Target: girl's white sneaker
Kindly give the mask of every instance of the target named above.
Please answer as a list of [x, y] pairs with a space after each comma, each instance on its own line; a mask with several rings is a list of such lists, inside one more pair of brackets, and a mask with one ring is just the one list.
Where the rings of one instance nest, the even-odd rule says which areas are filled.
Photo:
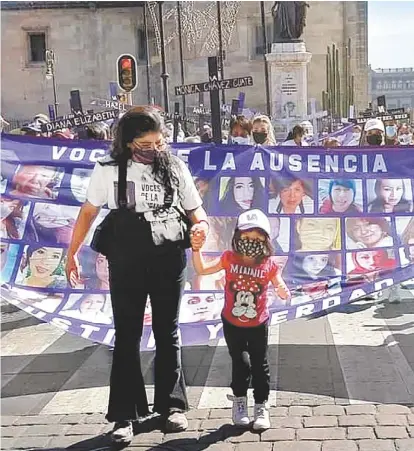
[[253, 430], [259, 431], [260, 430], [266, 430], [270, 428], [270, 423], [269, 412], [265, 403], [261, 404], [255, 404], [254, 409], [254, 417]]
[[247, 397], [233, 397], [232, 419], [234, 424], [238, 426], [247, 426], [250, 424], [250, 420], [248, 414]]

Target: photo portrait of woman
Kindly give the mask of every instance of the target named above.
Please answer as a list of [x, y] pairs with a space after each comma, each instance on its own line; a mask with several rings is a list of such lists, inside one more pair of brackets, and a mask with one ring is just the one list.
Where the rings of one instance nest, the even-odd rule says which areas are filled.
[[226, 177], [222, 177], [221, 180], [220, 193], [223, 193], [220, 198], [220, 202], [219, 206], [221, 214], [236, 215], [246, 210], [253, 209], [259, 209], [263, 210], [265, 200], [264, 179], [257, 177], [234, 177], [230, 178]]
[[99, 324], [112, 324], [112, 317], [110, 303], [110, 295], [87, 293], [89, 294], [77, 295], [71, 295], [68, 302], [60, 313], [63, 316]]
[[30, 203], [17, 199], [13, 199], [2, 196], [0, 200], [0, 238], [21, 239], [23, 235], [28, 213], [30, 207]]
[[411, 180], [407, 179], [376, 179], [376, 180], [367, 180], [369, 206], [368, 211], [370, 212], [383, 213], [392, 213], [394, 212], [405, 213], [413, 211], [413, 197], [411, 185]]
[[308, 180], [303, 180], [292, 177], [290, 178], [281, 178], [271, 177], [269, 185], [269, 214], [312, 214], [314, 209], [312, 181]]
[[70, 179], [70, 188], [73, 196], [77, 201], [81, 203], [85, 202], [86, 198], [86, 194], [89, 183], [90, 177], [92, 173], [92, 170], [85, 169], [81, 168], [76, 168], [72, 170], [72, 175]]
[[80, 209], [80, 207], [61, 205], [50, 203], [36, 203], [34, 208], [32, 217], [28, 225], [28, 236], [31, 241], [41, 242], [47, 244], [53, 245], [58, 244], [69, 244], [71, 239], [74, 225]]
[[195, 323], [220, 319], [221, 313], [224, 303], [224, 293], [209, 293], [201, 292], [199, 293], [188, 293], [183, 296], [180, 308], [179, 322], [183, 324], [186, 323]]
[[394, 269], [396, 265], [396, 261], [394, 257], [394, 251], [381, 249], [382, 250], [372, 250], [353, 252], [347, 254], [347, 269], [348, 271], [347, 284], [354, 284], [375, 281], [381, 274]]
[[308, 218], [304, 217], [296, 220], [296, 231], [295, 241], [294, 241], [296, 250], [301, 252], [312, 251], [320, 251], [339, 250], [341, 247], [340, 220], [336, 218]]
[[5, 284], [9, 282], [14, 269], [17, 255], [19, 249], [19, 245], [6, 242], [2, 241], [0, 244], [0, 283]]
[[[361, 180], [341, 179], [336, 179], [334, 180], [319, 180], [319, 209], [320, 213], [358, 213], [362, 211], [361, 204], [362, 206], [362, 184]], [[359, 197], [358, 204], [356, 200], [357, 196]]]
[[203, 248], [206, 252], [223, 252], [230, 247], [237, 219], [238, 218], [232, 217], [219, 217], [214, 216], [209, 218], [210, 226], [210, 230], [205, 244]]
[[346, 223], [346, 243], [348, 249], [356, 249], [371, 248], [391, 246], [393, 245], [393, 238], [391, 235], [390, 219], [385, 217], [370, 218], [366, 217], [367, 218], [347, 218]]
[[65, 261], [65, 250], [61, 248], [52, 248], [34, 244], [27, 246], [21, 260], [20, 267], [20, 271], [16, 278], [16, 283], [27, 286], [45, 288], [55, 288], [59, 289], [66, 288], [67, 282], [64, 269]]
[[79, 284], [74, 287], [76, 289], [80, 289], [109, 290], [109, 271], [108, 262], [105, 256], [97, 253], [87, 247], [83, 247], [79, 255], [79, 262], [83, 270], [83, 277]]
[[23, 195], [29, 197], [49, 199], [56, 199], [64, 172], [62, 168], [58, 168], [46, 166], [24, 165], [18, 166], [18, 168], [12, 180], [13, 189], [11, 192], [12, 195]]

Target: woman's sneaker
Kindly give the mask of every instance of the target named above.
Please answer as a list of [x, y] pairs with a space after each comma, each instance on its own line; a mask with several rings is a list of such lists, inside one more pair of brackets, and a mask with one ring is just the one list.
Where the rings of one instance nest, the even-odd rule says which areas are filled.
[[131, 442], [133, 438], [133, 427], [131, 421], [124, 421], [122, 422], [116, 422], [113, 430], [111, 434], [111, 440], [116, 443], [127, 444]]
[[254, 417], [253, 430], [259, 431], [260, 430], [266, 430], [270, 428], [270, 425], [269, 412], [265, 403], [261, 404], [255, 404], [254, 409]]
[[241, 426], [247, 426], [250, 424], [250, 420], [248, 414], [247, 397], [234, 397], [233, 399], [232, 418], [234, 425]]

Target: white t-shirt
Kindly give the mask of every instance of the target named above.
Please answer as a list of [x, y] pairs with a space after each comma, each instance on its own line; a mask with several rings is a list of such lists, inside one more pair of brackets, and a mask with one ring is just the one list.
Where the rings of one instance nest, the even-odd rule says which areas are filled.
[[[152, 165], [146, 165], [131, 161], [127, 167], [127, 197], [128, 207], [132, 208], [135, 205], [136, 212], [141, 213], [149, 212], [163, 206], [165, 193], [163, 186], [154, 180], [154, 176], [152, 172]], [[106, 165], [102, 166], [99, 162], [96, 164], [92, 173], [86, 197], [89, 203], [97, 207], [101, 207], [107, 204], [109, 209], [117, 209], [118, 166]], [[176, 165], [176, 173], [179, 183], [178, 187], [174, 191], [174, 196], [172, 206], [180, 205], [187, 211], [194, 210], [202, 205], [202, 201], [193, 180], [188, 168], [182, 160], [173, 155], [172, 158]], [[111, 161], [109, 157], [104, 157], [100, 162], [106, 162]]]

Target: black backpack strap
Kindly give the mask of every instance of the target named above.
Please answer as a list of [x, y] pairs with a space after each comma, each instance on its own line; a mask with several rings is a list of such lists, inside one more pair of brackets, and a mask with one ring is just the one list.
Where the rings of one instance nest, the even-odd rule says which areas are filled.
[[121, 159], [118, 166], [118, 207], [121, 208], [127, 208], [127, 198], [126, 193], [127, 185], [126, 181], [127, 175], [127, 160], [125, 159]]

